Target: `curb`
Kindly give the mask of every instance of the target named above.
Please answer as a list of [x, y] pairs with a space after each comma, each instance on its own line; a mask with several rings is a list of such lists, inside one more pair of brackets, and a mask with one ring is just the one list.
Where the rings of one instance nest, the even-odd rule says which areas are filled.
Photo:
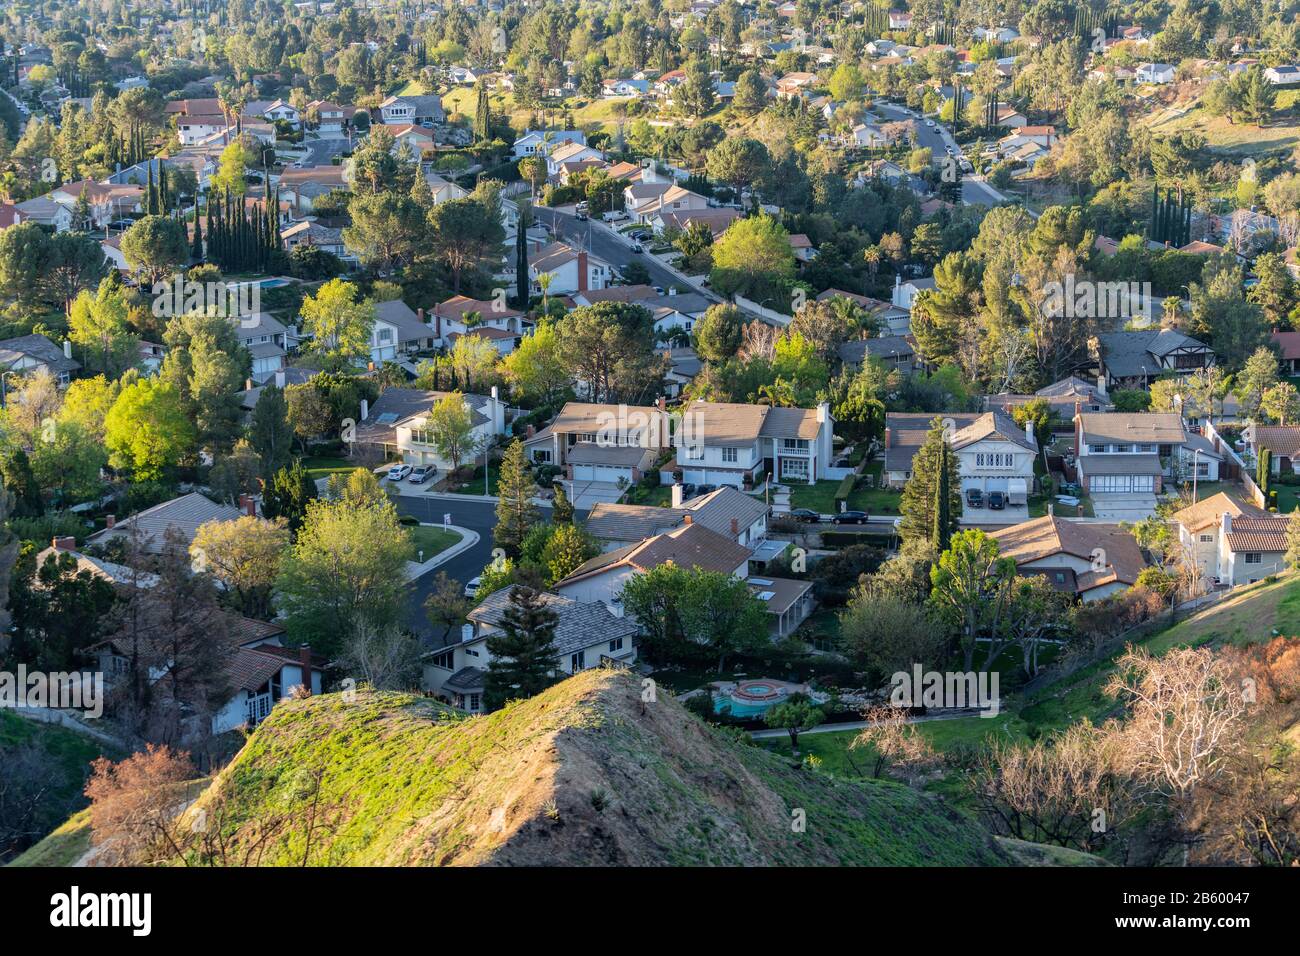
[[408, 562], [406, 571], [407, 581], [414, 581], [478, 544], [481, 536], [473, 530], [454, 525], [446, 526], [435, 523], [420, 522], [421, 526], [438, 528], [458, 532], [462, 540], [422, 563]]

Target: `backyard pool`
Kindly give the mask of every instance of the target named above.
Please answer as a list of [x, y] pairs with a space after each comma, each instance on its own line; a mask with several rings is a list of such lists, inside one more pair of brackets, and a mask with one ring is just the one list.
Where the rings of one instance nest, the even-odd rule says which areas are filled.
[[736, 684], [728, 690], [719, 689], [714, 692], [714, 711], [720, 714], [727, 713], [734, 717], [744, 718], [761, 716], [771, 707], [785, 699], [793, 693], [806, 691], [806, 688], [773, 680], [760, 680], [745, 680]]

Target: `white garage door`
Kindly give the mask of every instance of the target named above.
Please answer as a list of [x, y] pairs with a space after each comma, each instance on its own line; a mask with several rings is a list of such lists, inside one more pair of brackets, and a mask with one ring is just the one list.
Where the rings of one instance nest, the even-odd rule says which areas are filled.
[[594, 470], [594, 466], [590, 465], [574, 465], [574, 480], [587, 481], [595, 480]]
[[1154, 476], [1146, 475], [1131, 476], [1127, 475], [1103, 475], [1091, 477], [1090, 482], [1090, 489], [1093, 494], [1106, 493], [1152, 493], [1154, 489]]

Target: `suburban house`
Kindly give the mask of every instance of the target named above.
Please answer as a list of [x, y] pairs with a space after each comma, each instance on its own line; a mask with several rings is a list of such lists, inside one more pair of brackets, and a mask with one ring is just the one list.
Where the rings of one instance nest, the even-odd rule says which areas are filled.
[[710, 306], [710, 302], [698, 293], [679, 294], [674, 287], [662, 296], [653, 286], [643, 285], [613, 286], [599, 290], [590, 290], [573, 295], [574, 302], [579, 305], [590, 305], [604, 301], [617, 301], [640, 305], [652, 313], [656, 332], [665, 333], [675, 329], [690, 332], [695, 322], [701, 318]]
[[1288, 64], [1269, 67], [1264, 72], [1264, 76], [1270, 84], [1284, 86], [1300, 84], [1300, 66]]
[[553, 242], [534, 253], [530, 258], [529, 271], [532, 287], [538, 293], [542, 292], [539, 280], [540, 275], [550, 275], [550, 284], [547, 290], [547, 295], [564, 295], [606, 288], [614, 278], [613, 266], [584, 249], [577, 249], [563, 242]]
[[[280, 641], [285, 629], [279, 625], [227, 613], [221, 637], [228, 641], [224, 663], [230, 697], [210, 715], [195, 716], [184, 730], [185, 736], [219, 735], [242, 728], [253, 728], [268, 716], [279, 701], [296, 693], [299, 688], [306, 687], [314, 694], [320, 694], [326, 661], [305, 645], [297, 648], [284, 647]], [[95, 670], [104, 675], [105, 685], [111, 688], [118, 676], [128, 673], [133, 649], [110, 637], [85, 649], [95, 658]], [[155, 652], [161, 662], [150, 669], [150, 679], [165, 694], [170, 687], [166, 679], [170, 663], [162, 658], [166, 651], [159, 647]], [[206, 719], [208, 726], [202, 727], [194, 721]], [[138, 585], [152, 588], [153, 582]]]
[[1018, 574], [1028, 577], [1042, 575], [1056, 589], [1075, 595], [1082, 602], [1094, 601], [1131, 587], [1146, 564], [1131, 531], [1119, 525], [1076, 521], [1049, 515], [990, 532], [990, 536], [998, 543], [1000, 556], [1014, 558]]
[[1173, 64], [1148, 62], [1139, 64], [1135, 73], [1136, 81], [1141, 84], [1156, 84], [1161, 85], [1173, 82], [1175, 78], [1177, 67]]
[[284, 367], [289, 344], [287, 327], [268, 313], [260, 312], [251, 316], [231, 317], [235, 325], [238, 338], [252, 356], [252, 377], [258, 384], [265, 381]]
[[1300, 332], [1291, 331], [1283, 332], [1274, 331], [1271, 335], [1272, 342], [1279, 352], [1283, 367], [1287, 375], [1294, 376], [1300, 373]]
[[[607, 552], [683, 526], [689, 516], [692, 522], [724, 535], [742, 545], [756, 549], [767, 535], [767, 506], [761, 501], [728, 485], [684, 502], [682, 485], [674, 483], [672, 507], [599, 502], [593, 506], [583, 527]], [[782, 551], [787, 544], [780, 541]]]
[[1249, 503], [1244, 503], [1225, 493], [1221, 492], [1173, 513], [1171, 520], [1178, 528], [1179, 540], [1186, 554], [1194, 557], [1204, 578], [1211, 579], [1220, 577], [1220, 554], [1223, 547], [1222, 534], [1224, 518], [1228, 518], [1234, 523], [1242, 519], [1256, 519], [1268, 516], [1268, 512]]
[[910, 312], [917, 295], [924, 291], [933, 291], [936, 287], [936, 280], [932, 277], [903, 280], [901, 276], [896, 276], [892, 297], [892, 305]]
[[1099, 352], [1097, 358], [1102, 380], [1108, 392], [1118, 388], [1147, 388], [1153, 380], [1171, 371], [1189, 373], [1215, 364], [1215, 354], [1210, 346], [1175, 330], [1154, 328], [1145, 330], [1105, 333], [1098, 336]]
[[70, 208], [45, 196], [39, 196], [16, 204], [17, 215], [22, 222], [33, 222], [50, 228], [59, 233], [70, 230], [73, 226], [73, 214]]
[[322, 195], [337, 190], [348, 190], [348, 183], [346, 179], [346, 166], [322, 165], [309, 167], [285, 169], [280, 176], [278, 183], [281, 197], [290, 203], [296, 215], [312, 212], [314, 201]]
[[684, 411], [672, 442], [676, 457], [659, 471], [665, 484], [675, 481], [708, 486], [725, 484], [740, 488], [753, 484], [764, 473], [777, 480], [813, 484], [826, 476], [833, 460], [832, 442], [834, 423], [826, 402], [813, 409], [771, 407], [763, 405], [695, 401]]
[[452, 346], [457, 338], [464, 335], [475, 335], [487, 339], [503, 354], [509, 354], [525, 331], [526, 314], [497, 300], [479, 300], [457, 295], [433, 307], [431, 319], [434, 344]]
[[385, 361], [397, 361], [408, 354], [433, 348], [433, 331], [423, 320], [422, 314], [418, 314], [399, 299], [376, 303], [376, 318], [371, 330], [370, 360], [377, 365]]
[[708, 227], [714, 239], [720, 237], [741, 214], [739, 210], [728, 207], [711, 207], [699, 209], [687, 209], [679, 211], [661, 210], [653, 215], [650, 220], [652, 231], [657, 235], [662, 235], [666, 232], [673, 233], [686, 231], [696, 224], [701, 223]]
[[341, 105], [325, 100], [314, 100], [307, 103], [306, 111], [309, 116], [316, 116], [317, 130], [322, 134], [341, 134], [347, 118], [346, 109]]
[[860, 366], [870, 358], [876, 359], [889, 368], [896, 368], [906, 373], [914, 371], [918, 364], [913, 342], [910, 337], [897, 335], [883, 335], [875, 337], [848, 341], [839, 346], [838, 355], [844, 364], [850, 366]]
[[226, 504], [219, 504], [198, 492], [192, 492], [154, 506], [122, 520], [109, 516], [105, 528], [86, 538], [86, 547], [104, 547], [116, 542], [136, 541], [145, 552], [154, 555], [164, 552], [168, 531], [179, 534], [187, 546], [192, 542], [200, 526], [206, 523], [233, 521], [246, 514], [256, 514], [253, 500], [245, 497], [239, 508]]
[[286, 122], [297, 128], [301, 123], [302, 113], [298, 109], [283, 99], [277, 99], [273, 101], [253, 101], [245, 104], [243, 112], [245, 116], [260, 118], [272, 122]]
[[38, 369], [46, 369], [60, 385], [67, 385], [73, 376], [81, 367], [80, 363], [71, 358], [71, 341], [65, 341], [62, 349], [43, 334], [34, 333], [0, 341], [0, 368], [17, 373], [28, 373]]
[[[488, 596], [470, 612], [459, 643], [432, 651], [424, 656], [423, 688], [468, 713], [483, 713], [484, 682], [492, 656], [486, 646], [488, 638], [501, 633], [514, 584]], [[554, 642], [556, 651], [555, 674], [566, 676], [607, 663], [630, 665], [636, 661], [635, 639], [639, 630], [635, 622], [611, 611], [607, 605], [599, 601], [581, 601], [565, 595], [542, 592], [544, 603], [557, 617]]]
[[1075, 376], [1071, 376], [1042, 388], [1031, 394], [1003, 393], [984, 397], [984, 406], [989, 409], [999, 409], [1010, 414], [1013, 409], [1040, 398], [1045, 399], [1056, 418], [1058, 424], [1072, 429], [1073, 418], [1077, 411], [1099, 412], [1110, 411], [1113, 407], [1102, 384], [1095, 384]]
[[562, 167], [568, 164], [581, 163], [593, 161], [603, 162], [605, 157], [601, 151], [584, 143], [572, 141], [554, 143], [546, 154], [546, 160], [548, 176], [553, 177], [558, 177]]
[[776, 639], [792, 633], [813, 610], [812, 582], [750, 576], [747, 570], [752, 550], [727, 536], [695, 523], [688, 513], [680, 527], [602, 554], [585, 563], [555, 585], [554, 591], [577, 600], [603, 602], [617, 614], [623, 614], [622, 593], [625, 584], [631, 577], [670, 562], [684, 568], [695, 568], [723, 573], [745, 580], [754, 594], [763, 602], [769, 616], [772, 637]]
[[[362, 400], [360, 418], [351, 442], [363, 448], [377, 451], [384, 460], [398, 459], [409, 465], [434, 465], [441, 471], [449, 471], [453, 463], [439, 452], [432, 436], [427, 429], [428, 415], [434, 406], [453, 393], [403, 388], [387, 388], [372, 405]], [[499, 399], [497, 388], [493, 386], [489, 395], [466, 393], [461, 398], [470, 411], [472, 424], [471, 443], [476, 447], [467, 449], [462, 465], [507, 432], [505, 403]]]
[[[985, 495], [992, 491], [1004, 492], [1012, 505], [1024, 505], [1034, 483], [1034, 462], [1040, 450], [1030, 424], [1021, 429], [1006, 412], [996, 411], [934, 414], [928, 413], [891, 413], [886, 416], [884, 480], [890, 487], [902, 488], [911, 477], [913, 459], [923, 445], [934, 420], [943, 422], [949, 446], [956, 454], [963, 495], [970, 490], [978, 490]], [[1004, 517], [1015, 518], [1018, 514], [1013, 511]]]
[[646, 167], [640, 181], [630, 184], [623, 189], [624, 208], [630, 217], [647, 224], [666, 214], [679, 214], [689, 211], [702, 211], [710, 208], [707, 198], [683, 187], [673, 181], [661, 178], [653, 168]]
[[567, 142], [587, 143], [585, 134], [579, 130], [549, 130], [545, 131], [529, 130], [513, 143], [513, 153], [516, 160], [540, 153], [547, 153], [555, 144]]
[[[92, 221], [101, 226], [114, 219], [118, 219], [143, 211], [144, 188], [138, 185], [102, 183], [91, 180], [83, 180], [62, 185], [48, 193], [48, 198], [74, 211], [83, 195], [90, 208]], [[84, 224], [74, 223], [78, 228]]]
[[1057, 132], [1056, 127], [1049, 125], [1027, 125], [1015, 129], [1013, 133], [1009, 134], [998, 141], [998, 151], [1004, 155], [1008, 154], [1023, 146], [1032, 145], [1039, 147], [1044, 150], [1049, 150], [1057, 139]]
[[345, 262], [357, 262], [357, 257], [347, 249], [342, 236], [342, 228], [326, 226], [312, 219], [304, 219], [282, 229], [280, 233], [282, 246], [287, 253], [301, 246], [312, 246], [334, 255]]
[[[1188, 436], [1181, 415], [1174, 413], [1080, 413], [1075, 418], [1076, 427], [1075, 450], [1080, 485], [1093, 496], [1101, 494], [1156, 495], [1163, 491], [1163, 477], [1179, 477], [1188, 457]], [[1206, 480], [1217, 480], [1218, 461], [1207, 455], [1204, 474], [1197, 476]]]
[[1261, 453], [1266, 449], [1270, 454], [1270, 473], [1274, 475], [1291, 474], [1296, 473], [1296, 463], [1300, 456], [1300, 426], [1273, 426], [1250, 422], [1242, 433], [1242, 437], [1250, 454], [1250, 458], [1257, 462]]
[[629, 484], [637, 481], [655, 465], [671, 442], [670, 423], [667, 412], [661, 406], [623, 406], [568, 402], [550, 425], [524, 438], [525, 453], [531, 462], [559, 466], [568, 480]]
[[390, 96], [379, 105], [379, 112], [384, 125], [405, 124], [441, 123], [446, 117], [440, 98], [436, 95], [430, 95]]

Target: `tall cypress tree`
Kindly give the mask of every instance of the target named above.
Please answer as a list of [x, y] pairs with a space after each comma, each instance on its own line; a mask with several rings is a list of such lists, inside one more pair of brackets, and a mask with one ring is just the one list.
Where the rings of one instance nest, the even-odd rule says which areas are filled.
[[937, 552], [942, 553], [948, 549], [952, 533], [950, 507], [950, 486], [949, 463], [950, 453], [946, 440], [939, 448], [939, 462], [935, 484], [935, 497], [933, 507], [934, 520], [931, 537]]
[[191, 258], [197, 261], [203, 261], [204, 257], [203, 231], [196, 198], [194, 210], [194, 233], [191, 246]]

